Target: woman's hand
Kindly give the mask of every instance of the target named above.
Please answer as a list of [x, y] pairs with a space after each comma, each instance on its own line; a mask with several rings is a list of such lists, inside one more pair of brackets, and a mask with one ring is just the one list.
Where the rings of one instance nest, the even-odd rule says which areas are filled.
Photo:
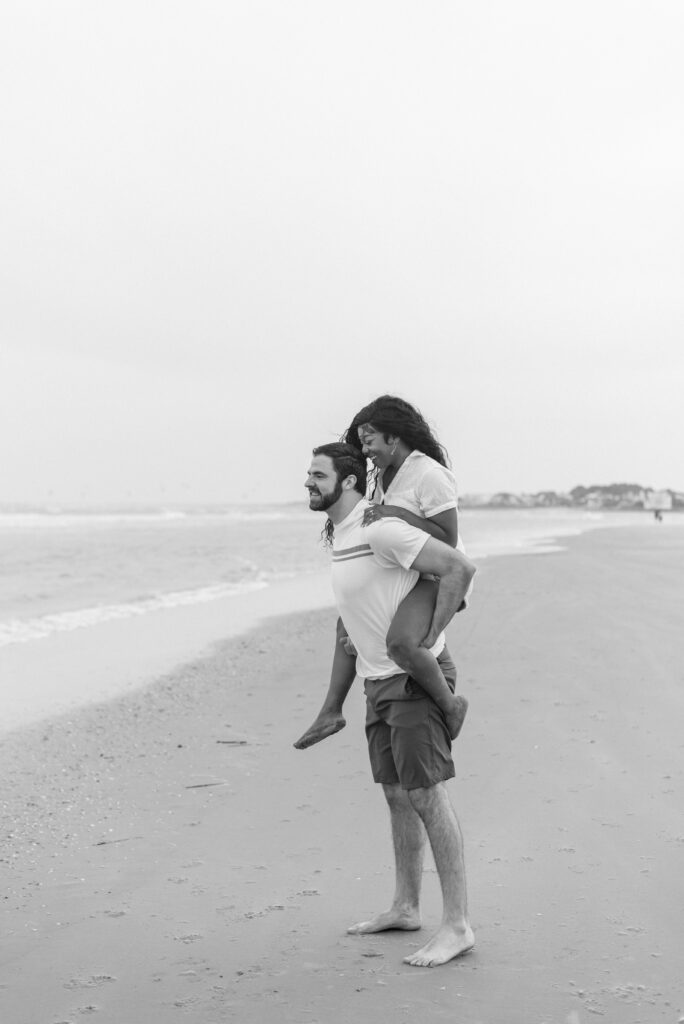
[[396, 506], [381, 504], [372, 504], [364, 513], [362, 526], [366, 526], [384, 517], [403, 518], [403, 514], [404, 510], [400, 507]]

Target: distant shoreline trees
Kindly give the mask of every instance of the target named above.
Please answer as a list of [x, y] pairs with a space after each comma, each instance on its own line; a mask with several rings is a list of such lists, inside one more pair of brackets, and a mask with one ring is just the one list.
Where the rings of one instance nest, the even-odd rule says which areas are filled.
[[666, 489], [660, 491], [634, 483], [615, 483], [607, 485], [576, 486], [570, 492], [558, 492], [547, 490], [531, 493], [500, 492], [484, 495], [464, 494], [458, 502], [462, 508], [564, 508], [581, 508], [587, 510], [650, 510], [656, 507], [684, 512], [684, 493]]

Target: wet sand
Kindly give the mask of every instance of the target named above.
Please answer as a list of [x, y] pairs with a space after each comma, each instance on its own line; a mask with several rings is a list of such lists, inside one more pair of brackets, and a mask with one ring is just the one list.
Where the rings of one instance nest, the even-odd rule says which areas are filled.
[[205, 655], [216, 643], [248, 632], [265, 619], [279, 615], [284, 608], [291, 613], [333, 606], [334, 602], [328, 571], [322, 571], [276, 581], [266, 588], [247, 591], [204, 603], [181, 605], [136, 616], [108, 620], [88, 627], [53, 633], [37, 641], [0, 646], [0, 734], [50, 717], [75, 712], [81, 707], [100, 701], [111, 700], [143, 687], [200, 655]]
[[369, 779], [363, 733], [363, 702], [358, 682], [349, 700], [347, 729], [307, 752], [290, 746], [312, 720], [327, 680], [334, 625], [332, 609], [279, 618], [141, 690], [7, 735], [0, 751], [4, 783], [1, 827], [4, 917], [0, 985], [3, 1024], [164, 1024], [168, 1022], [264, 1024], [358, 1024], [421, 1020], [484, 1024], [584, 1024], [600, 1017], [618, 1024], [676, 1022], [684, 1016], [682, 969], [684, 710], [684, 529], [648, 526], [595, 532], [565, 541], [566, 551], [483, 561], [472, 606], [449, 631], [470, 713], [455, 747], [457, 778], [448, 785], [465, 833], [470, 909], [477, 945], [470, 956], [433, 970], [408, 967], [401, 957], [422, 944], [439, 922], [440, 900], [434, 867], [426, 862], [422, 932], [348, 937], [345, 927], [388, 905], [392, 890], [391, 847], [382, 794]]

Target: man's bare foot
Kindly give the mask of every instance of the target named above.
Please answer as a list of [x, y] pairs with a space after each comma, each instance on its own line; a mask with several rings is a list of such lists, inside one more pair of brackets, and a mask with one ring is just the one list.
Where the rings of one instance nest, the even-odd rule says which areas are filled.
[[305, 749], [334, 734], [344, 728], [346, 724], [346, 720], [340, 713], [334, 714], [332, 713], [326, 714], [320, 713], [312, 725], [293, 745], [298, 749]]
[[468, 701], [461, 695], [455, 695], [453, 699], [453, 704], [451, 710], [445, 715], [446, 721], [450, 736], [452, 740], [456, 739], [460, 732], [468, 709]]
[[348, 934], [368, 934], [388, 930], [417, 930], [421, 928], [421, 920], [418, 910], [410, 911], [401, 911], [390, 909], [389, 911], [381, 913], [369, 920], [357, 923], [347, 929]]
[[419, 950], [410, 956], [403, 958], [403, 962], [414, 966], [427, 967], [432, 967], [444, 964], [453, 959], [469, 952], [474, 948], [474, 935], [470, 927], [457, 930], [449, 926], [442, 926], [436, 934]]

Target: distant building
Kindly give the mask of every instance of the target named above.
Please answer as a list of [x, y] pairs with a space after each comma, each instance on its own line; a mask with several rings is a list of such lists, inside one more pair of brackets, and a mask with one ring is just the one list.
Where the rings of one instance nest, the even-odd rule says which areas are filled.
[[508, 492], [499, 492], [491, 496], [489, 503], [490, 507], [499, 508], [516, 508], [527, 507], [527, 503], [522, 496]]
[[653, 511], [657, 510], [662, 511], [672, 510], [673, 504], [672, 494], [666, 490], [659, 491], [653, 490], [646, 490], [643, 492], [643, 505], [644, 509]]

